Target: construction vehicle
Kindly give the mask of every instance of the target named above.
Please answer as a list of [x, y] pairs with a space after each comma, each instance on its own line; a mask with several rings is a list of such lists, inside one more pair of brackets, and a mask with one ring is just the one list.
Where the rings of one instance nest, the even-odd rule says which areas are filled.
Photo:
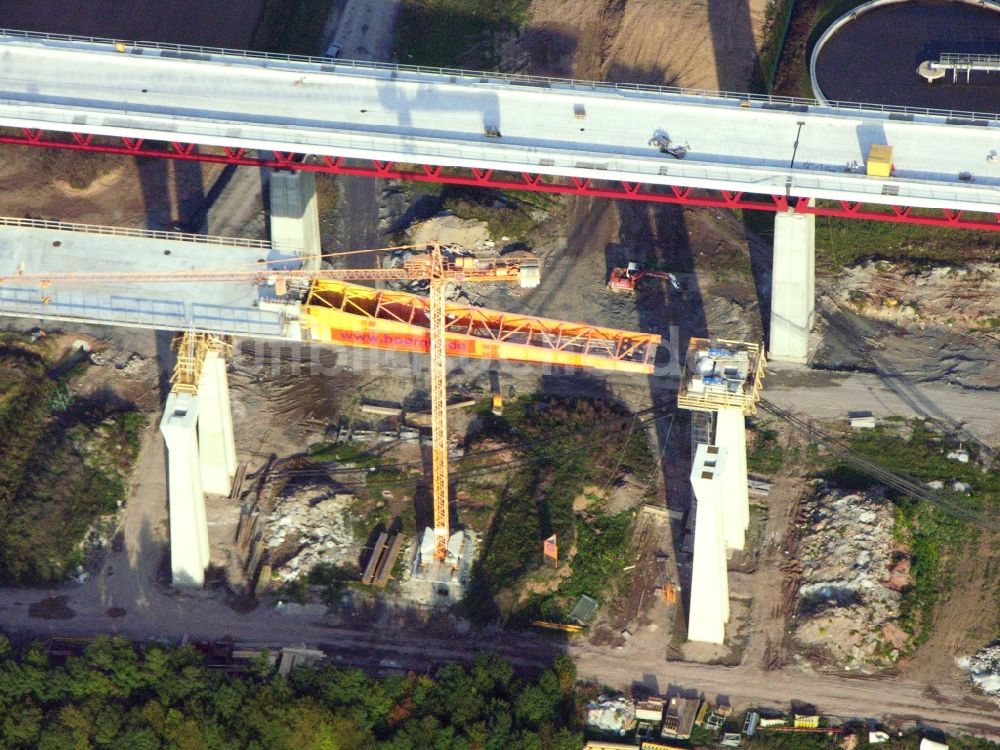
[[[516, 283], [529, 289], [539, 284], [540, 268], [536, 258], [478, 259], [438, 244], [335, 253], [324, 258], [374, 252], [379, 258], [388, 253], [403, 259], [396, 267], [367, 269], [297, 268], [286, 259], [272, 263], [262, 261], [248, 267], [155, 272], [27, 273], [22, 265], [12, 274], [0, 276], [0, 282], [34, 283], [43, 290], [53, 283], [75, 285], [110, 283], [179, 283], [221, 281], [245, 281], [272, 288], [273, 294], [260, 305], [279, 306], [294, 318], [304, 340], [322, 344], [336, 344], [399, 351], [430, 352], [434, 559], [442, 562], [448, 554], [449, 528], [446, 382], [446, 355], [587, 367], [646, 374], [652, 371], [652, 362], [659, 336], [493, 311], [446, 301], [446, 287], [466, 282]], [[195, 387], [201, 363], [210, 352], [224, 348], [228, 342], [191, 333], [177, 343], [183, 364], [176, 372], [175, 388]], [[390, 290], [379, 290], [348, 282], [355, 281], [429, 281], [428, 297]]]
[[689, 150], [689, 146], [674, 146], [672, 141], [665, 131], [661, 130], [657, 130], [647, 144], [656, 147], [662, 153], [672, 156], [677, 159], [683, 159], [687, 154]]
[[634, 292], [638, 283], [645, 277], [667, 279], [673, 289], [679, 291], [681, 287], [675, 275], [668, 272], [640, 270], [638, 263], [630, 262], [626, 268], [617, 267], [612, 269], [608, 284], [608, 288], [614, 291], [621, 291]]

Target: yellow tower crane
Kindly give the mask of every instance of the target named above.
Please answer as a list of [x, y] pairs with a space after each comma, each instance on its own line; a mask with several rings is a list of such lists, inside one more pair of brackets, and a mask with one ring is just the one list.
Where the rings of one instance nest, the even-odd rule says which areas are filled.
[[[252, 269], [213, 269], [172, 272], [107, 272], [40, 274], [25, 273], [22, 269], [10, 276], [0, 276], [0, 281], [36, 282], [44, 289], [54, 282], [76, 284], [122, 282], [142, 283], [247, 280], [274, 285], [278, 293], [284, 293], [289, 282], [300, 280], [314, 284], [324, 281], [429, 281], [431, 429], [432, 435], [432, 486], [435, 560], [445, 561], [450, 533], [449, 506], [445, 311], [448, 284], [468, 282], [516, 283], [525, 288], [533, 288], [539, 284], [539, 263], [533, 258], [480, 259], [446, 251], [442, 245], [435, 243], [426, 245], [412, 245], [334, 254], [339, 256], [363, 253], [407, 253], [398, 267], [366, 269], [275, 269], [266, 264]], [[225, 346], [222, 337], [192, 331], [184, 333], [175, 344], [179, 356], [172, 380], [174, 390], [196, 392], [200, 368], [209, 349]]]

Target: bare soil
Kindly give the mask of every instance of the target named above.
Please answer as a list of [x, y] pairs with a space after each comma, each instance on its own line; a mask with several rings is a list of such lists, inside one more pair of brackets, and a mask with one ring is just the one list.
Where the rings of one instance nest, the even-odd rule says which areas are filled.
[[57, 13], [53, 3], [36, 0], [6, 0], [0, 13], [0, 22], [4, 28], [52, 33], [223, 47], [242, 49], [248, 47], [263, 7], [263, 0], [174, 0], [166, 4], [160, 0], [133, 0], [123, 3], [118, 0], [59, 0]]

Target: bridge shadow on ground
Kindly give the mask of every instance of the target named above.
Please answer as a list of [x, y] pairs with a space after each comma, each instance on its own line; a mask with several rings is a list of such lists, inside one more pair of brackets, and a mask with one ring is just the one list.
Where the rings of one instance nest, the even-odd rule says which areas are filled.
[[[642, 330], [660, 333], [664, 338], [657, 360], [657, 372], [648, 380], [654, 406], [674, 414], [672, 419], [655, 421], [652, 433], [667, 507], [685, 520], [671, 522], [672, 565], [676, 565], [682, 595], [681, 600], [684, 613], [688, 611], [690, 592], [690, 556], [683, 548], [686, 531], [693, 521], [687, 515], [691, 508], [692, 496], [689, 478], [690, 457], [690, 412], [676, 409], [676, 392], [689, 339], [709, 335], [701, 290], [695, 273], [694, 260], [683, 209], [679, 206], [623, 202], [618, 205], [622, 225], [619, 242], [608, 244], [605, 255], [608, 270], [635, 262], [643, 268], [665, 270], [675, 274], [682, 289], [675, 291], [667, 280], [645, 279], [639, 283], [634, 299]], [[673, 643], [683, 642], [687, 633], [675, 633]], [[683, 616], [677, 616], [676, 625], [681, 628], [686, 621]]]
[[766, 83], [763, 78], [753, 26], [753, 21], [748, 0], [707, 0], [707, 14], [714, 52], [719, 90], [727, 91], [761, 90]]

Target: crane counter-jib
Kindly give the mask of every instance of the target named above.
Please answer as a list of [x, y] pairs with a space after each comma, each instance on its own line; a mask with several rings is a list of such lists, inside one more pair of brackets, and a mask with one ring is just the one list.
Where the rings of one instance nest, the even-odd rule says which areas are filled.
[[[495, 311], [449, 302], [446, 307], [446, 353], [450, 356], [505, 360], [588, 368], [651, 375], [656, 349], [662, 337], [656, 334], [632, 332]], [[312, 341], [361, 347], [414, 352], [430, 352], [430, 336], [427, 298], [407, 293], [381, 290], [339, 282], [324, 281], [315, 283], [302, 312], [303, 329]]]

